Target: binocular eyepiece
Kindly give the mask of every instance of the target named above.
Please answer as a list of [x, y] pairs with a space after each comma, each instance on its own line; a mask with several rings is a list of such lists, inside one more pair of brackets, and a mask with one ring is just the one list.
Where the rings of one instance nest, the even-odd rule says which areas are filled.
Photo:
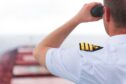
[[91, 15], [94, 17], [102, 17], [104, 13], [103, 6], [102, 5], [98, 5], [94, 7], [93, 7], [91, 11]]

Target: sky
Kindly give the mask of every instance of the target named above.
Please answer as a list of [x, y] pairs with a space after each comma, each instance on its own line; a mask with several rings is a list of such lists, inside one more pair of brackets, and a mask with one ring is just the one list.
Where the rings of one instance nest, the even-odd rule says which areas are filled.
[[[0, 35], [36, 35], [47, 34], [51, 32], [57, 28], [62, 25], [75, 15], [81, 8], [85, 3], [94, 2], [98, 2], [98, 1], [102, 3], [102, 0], [0, 0], [0, 26], [1, 32], [0, 30]], [[87, 23], [80, 24], [72, 33], [74, 34], [85, 35], [83, 34], [90, 35], [106, 35], [103, 24], [102, 20], [101, 20], [97, 22]]]

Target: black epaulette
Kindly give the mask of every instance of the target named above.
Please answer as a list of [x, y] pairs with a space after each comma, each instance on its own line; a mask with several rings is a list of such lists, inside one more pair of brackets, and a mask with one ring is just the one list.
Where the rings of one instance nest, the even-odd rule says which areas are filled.
[[88, 51], [91, 52], [99, 50], [103, 48], [103, 47], [92, 44], [87, 43], [83, 42], [79, 44], [80, 46], [80, 50], [84, 51]]

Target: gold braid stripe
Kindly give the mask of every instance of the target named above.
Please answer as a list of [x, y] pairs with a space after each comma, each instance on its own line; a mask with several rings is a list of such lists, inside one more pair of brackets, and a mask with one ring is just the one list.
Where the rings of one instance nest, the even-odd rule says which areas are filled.
[[87, 43], [85, 43], [85, 50], [88, 51], [90, 50], [89, 44]]
[[81, 47], [80, 45], [81, 49], [81, 50], [85, 50], [85, 48], [84, 43], [80, 43]]
[[93, 46], [94, 45], [90, 44], [89, 43], [90, 51], [93, 51]]
[[104, 48], [96, 45], [95, 45], [87, 43], [82, 42], [81, 44], [80, 42], [80, 50], [87, 51], [94, 51]]

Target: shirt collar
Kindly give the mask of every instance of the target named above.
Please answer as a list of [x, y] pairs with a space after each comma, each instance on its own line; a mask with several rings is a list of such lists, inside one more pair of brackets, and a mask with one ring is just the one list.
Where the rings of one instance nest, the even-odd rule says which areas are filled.
[[108, 43], [113, 45], [122, 44], [126, 43], [126, 34], [121, 34], [123, 35], [118, 35], [112, 36], [108, 39]]

